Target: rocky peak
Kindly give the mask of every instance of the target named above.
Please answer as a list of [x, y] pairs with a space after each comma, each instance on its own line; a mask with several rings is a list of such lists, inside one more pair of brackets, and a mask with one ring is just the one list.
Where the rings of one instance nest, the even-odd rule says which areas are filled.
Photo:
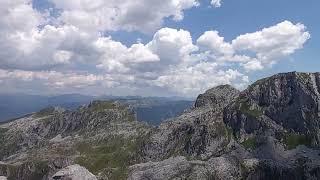
[[200, 94], [197, 98], [196, 102], [195, 103], [195, 107], [201, 107], [208, 106], [218, 108], [222, 108], [226, 106], [229, 103], [236, 97], [237, 97], [240, 92], [240, 91], [236, 89], [230, 85], [221, 85], [216, 87], [215, 87], [206, 91], [204, 94]]
[[207, 158], [221, 153], [227, 150], [226, 146], [230, 143], [231, 138], [228, 134], [228, 130], [223, 122], [223, 108], [239, 95], [239, 91], [229, 85], [221, 85], [223, 86], [218, 86], [207, 91], [198, 97], [194, 106], [196, 107], [176, 118], [163, 123], [156, 129], [151, 134], [150, 138], [145, 143], [143, 150], [144, 156], [147, 161], [152, 160], [160, 160], [172, 156], [172, 154], [179, 155], [185, 155], [195, 157]]
[[64, 113], [66, 110], [64, 108], [58, 107], [49, 107], [45, 108], [34, 114], [37, 116], [45, 116], [52, 115], [58, 113], [58, 114], [60, 113]]
[[296, 136], [303, 137], [308, 144], [319, 145], [320, 141], [320, 134], [319, 130], [320, 126], [320, 73], [305, 73], [291, 72], [289, 73], [282, 73], [257, 81], [246, 90], [241, 93], [237, 100], [225, 109], [225, 122], [232, 127], [239, 136], [246, 134], [252, 134], [263, 131], [270, 130], [275, 133], [292, 133]]
[[320, 73], [301, 73], [293, 72], [279, 74], [258, 81], [240, 93], [230, 86], [219, 86], [209, 90], [197, 98], [195, 108], [172, 120], [161, 124], [159, 128], [150, 133], [150, 137], [143, 148], [145, 162], [130, 167], [129, 179], [225, 179], [319, 179], [319, 170], [320, 164], [319, 149], [312, 146], [319, 146], [320, 128], [319, 104], [320, 100], [319, 94], [320, 80]]

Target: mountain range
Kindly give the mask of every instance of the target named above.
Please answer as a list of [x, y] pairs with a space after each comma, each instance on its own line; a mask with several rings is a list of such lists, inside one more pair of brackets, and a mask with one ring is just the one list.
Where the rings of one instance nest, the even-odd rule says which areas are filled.
[[0, 94], [0, 122], [7, 121], [28, 114], [36, 112], [48, 107], [61, 107], [70, 110], [74, 110], [81, 106], [89, 103], [94, 100], [109, 100], [118, 101], [132, 106], [137, 113], [137, 117], [139, 121], [144, 121], [149, 123], [153, 125], [157, 125], [166, 119], [172, 118], [177, 116], [181, 114], [185, 110], [192, 107], [194, 102], [189, 99], [178, 97], [151, 97], [129, 96], [121, 97], [123, 96], [92, 96], [77, 94], [68, 94], [53, 96], [27, 95], [25, 94]]
[[115, 100], [102, 101], [96, 100], [72, 110], [55, 107], [47, 108], [0, 125], [0, 174], [2, 178], [22, 180], [83, 179], [93, 180], [98, 179], [158, 180], [167, 179], [209, 179], [220, 180], [291, 179], [295, 180], [310, 179], [320, 179], [320, 73], [305, 73], [291, 72], [278, 74], [257, 81], [241, 92], [229, 85], [224, 85], [215, 87], [198, 96], [193, 107], [185, 111], [179, 116], [163, 122], [158, 126], [152, 126], [144, 122], [138, 121], [136, 111], [133, 106], [125, 101]]

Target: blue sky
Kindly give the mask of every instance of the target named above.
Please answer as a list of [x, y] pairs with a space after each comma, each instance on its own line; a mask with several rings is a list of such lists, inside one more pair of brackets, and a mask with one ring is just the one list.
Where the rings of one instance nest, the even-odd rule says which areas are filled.
[[[238, 36], [238, 35], [250, 32], [254, 32], [260, 29], [276, 24], [285, 20], [289, 20], [293, 22], [301, 22], [306, 26], [311, 35], [311, 39], [306, 43], [303, 49], [298, 51], [293, 55], [287, 58], [288, 60], [275, 65], [266, 71], [263, 71], [252, 73], [251, 81], [281, 72], [297, 71], [306, 72], [319, 72], [320, 70], [320, 16], [320, 1], [316, 0], [309, 0], [308, 2], [293, 0], [271, 0], [267, 1], [247, 0], [225, 0], [220, 8], [215, 8], [211, 7], [209, 1], [202, 2], [203, 5], [199, 7], [191, 9], [185, 12], [184, 20], [180, 22], [175, 22], [171, 20], [167, 20], [164, 26], [175, 28], [181, 28], [190, 31], [193, 37], [199, 37], [204, 31], [211, 30], [218, 30], [227, 40], [231, 40]], [[123, 42], [129, 45], [135, 42], [138, 37], [142, 38], [146, 41], [150, 40], [150, 36], [139, 33], [130, 33], [122, 32], [120, 33], [114, 33], [114, 38]]]
[[222, 84], [231, 84], [241, 90], [257, 79], [281, 72], [298, 71], [312, 72], [320, 71], [319, 53], [320, 45], [320, 26], [318, 22], [320, 2], [316, 0], [309, 0], [308, 2], [283, 0], [258, 1], [254, 0], [220, 0], [221, 6], [214, 4], [217, 0], [140, 0], [125, 0], [120, 3], [107, 0], [14, 0], [0, 3], [0, 42], [0, 81], [2, 93], [11, 92], [35, 94], [61, 94], [65, 93], [131, 95], [156, 96], [184, 96], [193, 97], [211, 87]]

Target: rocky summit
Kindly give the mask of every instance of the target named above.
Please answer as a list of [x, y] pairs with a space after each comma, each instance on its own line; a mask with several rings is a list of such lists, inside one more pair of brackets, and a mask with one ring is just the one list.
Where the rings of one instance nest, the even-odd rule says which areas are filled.
[[118, 102], [106, 101], [95, 101], [74, 111], [70, 111], [59, 108], [50, 108], [4, 123], [0, 124], [0, 179], [36, 180], [69, 179], [98, 179], [161, 180], [174, 179], [225, 180], [288, 179], [299, 180], [308, 179], [312, 180], [320, 179], [320, 73], [304, 73], [291, 72], [276, 75], [257, 81], [242, 92], [228, 85], [215, 87], [198, 96], [193, 108], [186, 111], [181, 116], [166, 121], [156, 127], [145, 124], [136, 120], [136, 115], [131, 107]]

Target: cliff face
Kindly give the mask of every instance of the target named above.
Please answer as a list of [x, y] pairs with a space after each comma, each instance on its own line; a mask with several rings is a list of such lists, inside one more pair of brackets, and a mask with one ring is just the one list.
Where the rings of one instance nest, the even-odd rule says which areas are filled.
[[274, 136], [278, 135], [278, 138], [285, 138], [286, 135], [299, 136], [305, 140], [305, 145], [319, 147], [320, 133], [319, 131], [320, 127], [319, 121], [320, 115], [320, 74], [318, 73], [313, 74], [309, 73], [295, 73], [279, 74], [259, 81], [250, 86], [247, 90], [243, 91], [234, 103], [230, 104], [225, 111], [225, 122], [233, 129], [236, 136], [242, 139], [249, 135], [265, 133], [266, 132], [270, 133]]
[[[168, 179], [172, 178], [193, 179], [320, 179], [319, 134], [319, 108], [320, 98], [319, 94], [320, 80], [319, 73], [294, 73], [280, 74], [258, 81], [240, 93], [229, 86], [221, 86], [214, 88], [199, 96], [195, 104], [195, 108], [181, 116], [160, 126], [151, 136], [144, 147], [145, 156], [146, 160], [159, 161], [144, 163], [130, 167], [129, 179]], [[167, 171], [167, 174], [151, 173]]]
[[5, 176], [11, 179], [52, 179], [52, 177], [63, 179], [64, 174], [67, 178], [76, 177], [80, 174], [85, 174], [94, 179], [93, 173], [98, 179], [128, 179], [132, 180], [149, 179], [214, 179], [221, 180], [228, 179], [235, 180], [246, 179], [250, 180], [261, 179], [320, 179], [320, 151], [319, 147], [320, 97], [320, 73], [298, 73], [294, 72], [277, 75], [260, 80], [241, 92], [227, 85], [220, 86], [210, 89], [198, 97], [193, 108], [180, 116], [162, 123], [159, 127], [150, 127], [135, 120], [135, 115], [129, 107], [113, 102], [94, 102], [75, 111], [67, 111], [55, 108], [50, 108], [28, 116], [0, 125], [0, 142], [4, 145], [0, 147], [0, 176]]
[[172, 120], [162, 123], [158, 128], [151, 132], [149, 139], [145, 142], [142, 150], [143, 156], [146, 160], [159, 160], [168, 158], [172, 156], [181, 155], [193, 157], [198, 157], [204, 159], [213, 155], [221, 155], [226, 150], [226, 146], [231, 142], [231, 135], [223, 122], [222, 110], [225, 105], [231, 102], [233, 98], [237, 97], [239, 91], [230, 86], [219, 86], [208, 91], [204, 94], [199, 96], [195, 104], [195, 108]]

